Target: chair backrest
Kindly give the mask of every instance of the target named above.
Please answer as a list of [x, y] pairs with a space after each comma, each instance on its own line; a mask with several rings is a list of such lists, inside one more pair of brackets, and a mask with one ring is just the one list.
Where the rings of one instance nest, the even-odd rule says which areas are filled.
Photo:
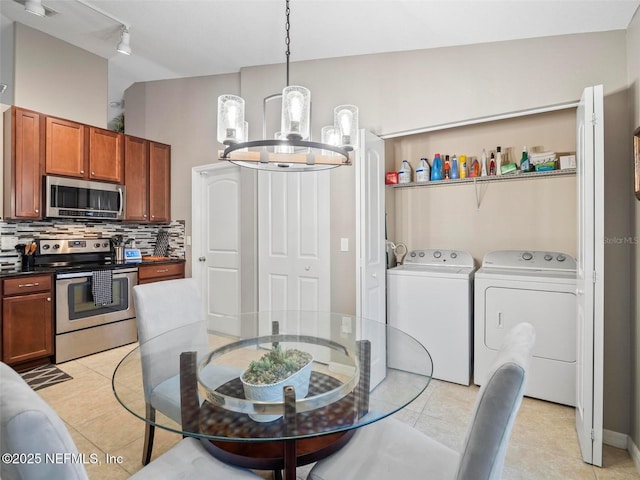
[[489, 372], [486, 383], [481, 387], [475, 405], [472, 420], [461, 455], [456, 478], [460, 480], [485, 480], [501, 478], [508, 443], [516, 416], [522, 401], [525, 387], [527, 372], [535, 339], [535, 329], [530, 323], [519, 323], [507, 333], [503, 344]]
[[[133, 289], [133, 294], [137, 317], [138, 338], [140, 347], [144, 389], [147, 396], [160, 382], [179, 374], [179, 362], [180, 354], [185, 351], [195, 351], [204, 355], [208, 350], [208, 344], [204, 309], [196, 282], [190, 278], [136, 285]], [[171, 334], [166, 334], [174, 330]]]
[[[4, 454], [24, 454], [24, 457], [16, 457], [16, 462], [8, 462], [4, 461], [0, 463], [0, 476], [5, 479], [46, 479], [75, 480], [88, 479], [81, 457], [64, 423], [55, 412], [23, 379], [20, 375], [7, 365], [0, 362], [0, 450], [4, 458]], [[75, 457], [63, 458], [64, 454], [76, 455]]]

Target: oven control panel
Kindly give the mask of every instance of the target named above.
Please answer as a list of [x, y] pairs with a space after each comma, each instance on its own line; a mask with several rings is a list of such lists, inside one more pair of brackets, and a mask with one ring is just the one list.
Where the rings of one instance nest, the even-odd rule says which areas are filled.
[[38, 241], [39, 245], [39, 254], [43, 255], [60, 254], [89, 253], [93, 253], [110, 252], [111, 248], [109, 239], [101, 238], [93, 239], [42, 239]]

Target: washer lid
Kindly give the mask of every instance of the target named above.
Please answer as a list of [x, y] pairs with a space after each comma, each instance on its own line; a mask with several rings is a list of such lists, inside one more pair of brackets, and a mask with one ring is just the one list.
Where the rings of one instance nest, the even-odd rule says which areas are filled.
[[475, 268], [470, 268], [455, 266], [442, 266], [424, 265], [402, 264], [388, 270], [389, 273], [396, 274], [400, 274], [437, 276], [458, 275], [469, 275], [474, 272]]
[[559, 252], [542, 251], [503, 250], [487, 253], [483, 259], [482, 268], [491, 269], [497, 268], [502, 269], [525, 270], [539, 270], [547, 272], [552, 271], [571, 273], [575, 275], [576, 269], [576, 262], [574, 258], [567, 254]]

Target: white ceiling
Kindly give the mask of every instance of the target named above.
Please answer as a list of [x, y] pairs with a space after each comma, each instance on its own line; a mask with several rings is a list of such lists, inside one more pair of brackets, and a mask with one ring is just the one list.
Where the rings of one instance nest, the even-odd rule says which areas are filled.
[[[115, 48], [120, 38], [120, 25], [75, 0], [42, 0], [44, 5], [58, 12], [55, 16], [42, 18], [25, 12], [23, 5], [13, 0], [0, 0], [0, 11], [2, 15], [109, 59], [109, 101], [118, 102], [123, 92], [132, 82], [237, 72], [241, 67], [277, 63], [285, 61], [285, 0], [84, 0], [130, 26], [132, 56], [117, 54]], [[291, 0], [291, 61], [450, 46], [566, 34], [626, 29], [640, 4], [640, 0], [443, 0]]]

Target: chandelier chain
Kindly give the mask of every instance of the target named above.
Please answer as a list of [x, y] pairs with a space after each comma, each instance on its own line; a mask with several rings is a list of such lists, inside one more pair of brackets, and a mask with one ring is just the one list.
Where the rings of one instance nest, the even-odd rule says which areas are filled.
[[286, 0], [286, 8], [285, 12], [286, 20], [285, 26], [286, 34], [285, 40], [286, 48], [286, 86], [289, 86], [289, 69], [290, 47], [290, 18], [289, 20], [290, 13], [289, 0]]

